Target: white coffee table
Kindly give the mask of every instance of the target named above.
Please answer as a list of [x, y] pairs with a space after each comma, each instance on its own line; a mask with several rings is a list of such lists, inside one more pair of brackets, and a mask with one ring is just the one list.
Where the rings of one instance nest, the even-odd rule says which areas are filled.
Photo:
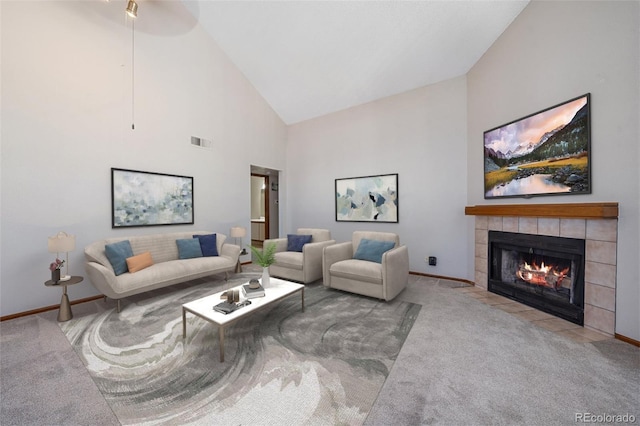
[[[219, 326], [220, 362], [224, 362], [224, 331], [226, 327], [241, 319], [284, 298], [297, 292], [301, 293], [302, 312], [304, 309], [304, 285], [271, 277], [270, 280], [270, 286], [265, 289], [265, 296], [251, 299], [251, 304], [243, 307], [229, 314], [224, 314], [213, 310], [213, 307], [223, 301], [220, 297], [224, 291], [192, 301], [182, 305], [183, 335], [184, 340], [186, 337], [186, 313], [189, 312]], [[242, 294], [241, 286], [239, 286], [240, 292]]]

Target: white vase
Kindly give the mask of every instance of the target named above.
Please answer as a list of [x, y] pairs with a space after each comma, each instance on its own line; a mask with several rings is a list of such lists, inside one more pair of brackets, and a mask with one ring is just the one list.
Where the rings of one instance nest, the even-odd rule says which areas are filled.
[[270, 280], [269, 269], [268, 267], [263, 267], [263, 270], [261, 284], [263, 288], [267, 288], [270, 284]]

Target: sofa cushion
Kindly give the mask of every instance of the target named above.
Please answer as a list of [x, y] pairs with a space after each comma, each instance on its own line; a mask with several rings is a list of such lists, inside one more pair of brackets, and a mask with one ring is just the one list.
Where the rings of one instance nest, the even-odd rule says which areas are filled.
[[114, 270], [115, 276], [120, 275], [128, 271], [126, 259], [133, 256], [133, 252], [129, 240], [124, 240], [122, 241], [105, 245], [105, 253]]
[[373, 262], [381, 263], [383, 253], [391, 249], [395, 246], [395, 242], [389, 241], [362, 239], [354, 255], [354, 259], [363, 260]]
[[211, 256], [217, 256], [219, 255], [217, 247], [217, 234], [208, 234], [206, 235], [193, 235], [193, 238], [197, 238], [199, 241], [202, 253], [202, 256], [206, 257]]
[[192, 233], [171, 233], [169, 234], [156, 234], [133, 236], [129, 237], [134, 254], [140, 254], [149, 251], [151, 254], [155, 264], [171, 260], [178, 260], [178, 248], [175, 240], [182, 238], [191, 238]]
[[311, 242], [312, 238], [312, 235], [307, 235], [287, 234], [287, 251], [298, 252], [302, 252], [304, 244]]
[[292, 269], [301, 270], [303, 269], [303, 254], [300, 252], [286, 251], [288, 252], [279, 252], [275, 253], [275, 265], [285, 267]]
[[134, 273], [148, 267], [153, 265], [153, 260], [150, 252], [146, 252], [141, 254], [127, 258], [126, 261], [128, 269], [130, 273]]
[[152, 267], [148, 267], [133, 274], [122, 274], [113, 284], [113, 291], [117, 294], [129, 295], [138, 293], [193, 279], [210, 275], [220, 268], [228, 268], [232, 271], [235, 267], [235, 263], [231, 263], [228, 258], [221, 256], [216, 257], [204, 257], [155, 263]]
[[[178, 239], [192, 239], [194, 235], [205, 235], [213, 233], [209, 231], [195, 232], [182, 232], [162, 234], [156, 234], [136, 236], [129, 237], [134, 254], [139, 254], [148, 251], [150, 251], [155, 264], [173, 260], [178, 260], [179, 256], [178, 247], [175, 241]], [[226, 238], [223, 234], [217, 233], [217, 247], [218, 253], [222, 253], [222, 247]], [[110, 243], [115, 241], [106, 241]]]
[[335, 262], [330, 268], [331, 275], [357, 281], [369, 282], [375, 284], [382, 284], [382, 265], [375, 262], [352, 259]]
[[176, 242], [178, 249], [179, 259], [188, 259], [195, 258], [203, 256], [201, 248], [199, 239], [195, 238], [189, 239], [177, 239]]

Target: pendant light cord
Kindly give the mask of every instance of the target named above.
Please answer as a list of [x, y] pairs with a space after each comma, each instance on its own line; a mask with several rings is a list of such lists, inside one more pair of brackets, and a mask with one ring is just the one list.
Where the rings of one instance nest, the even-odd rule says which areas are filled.
[[134, 112], [135, 102], [134, 104], [135, 96], [134, 71], [135, 55], [135, 19], [132, 19], [132, 52], [131, 67], [132, 79], [131, 83], [132, 111], [132, 119], [131, 130], [135, 130], [134, 118], [135, 116]]

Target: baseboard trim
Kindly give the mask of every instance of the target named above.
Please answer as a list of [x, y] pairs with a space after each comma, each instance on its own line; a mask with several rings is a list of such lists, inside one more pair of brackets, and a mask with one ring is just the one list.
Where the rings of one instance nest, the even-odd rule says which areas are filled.
[[416, 272], [410, 271], [409, 274], [413, 275], [424, 276], [433, 278], [450, 280], [455, 281], [462, 282], [470, 285], [475, 286], [475, 283], [473, 281], [465, 279], [452, 277], [437, 275], [424, 273], [420, 272]]
[[617, 339], [630, 344], [637, 347], [640, 347], [640, 341], [630, 338], [626, 336], [615, 333], [614, 336]]
[[[55, 304], [57, 305], [53, 305], [32, 310], [13, 314], [0, 317], [0, 322], [4, 321], [41, 313], [53, 310], [59, 309], [60, 304]], [[101, 299], [105, 296], [99, 295], [90, 297], [76, 300], [70, 302], [70, 305], [73, 305], [92, 301]]]

